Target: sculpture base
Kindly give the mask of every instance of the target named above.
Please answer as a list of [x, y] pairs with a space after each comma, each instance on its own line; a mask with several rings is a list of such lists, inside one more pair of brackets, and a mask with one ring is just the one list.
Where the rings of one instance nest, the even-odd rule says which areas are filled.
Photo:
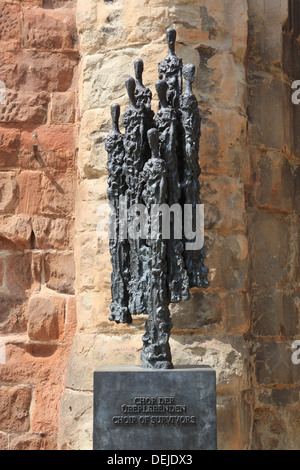
[[132, 366], [113, 366], [101, 368], [94, 373], [94, 450], [213, 450], [217, 449], [216, 424], [216, 375], [214, 370], [209, 367], [187, 366], [178, 367], [170, 370], [162, 369], [144, 369]]

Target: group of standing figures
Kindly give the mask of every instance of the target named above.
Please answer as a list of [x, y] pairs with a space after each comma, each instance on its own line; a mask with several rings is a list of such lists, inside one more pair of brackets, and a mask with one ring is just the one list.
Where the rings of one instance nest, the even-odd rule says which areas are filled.
[[[191, 64], [183, 66], [182, 59], [175, 55], [176, 30], [167, 29], [167, 38], [169, 49], [168, 56], [158, 65], [159, 79], [155, 86], [160, 103], [156, 117], [151, 109], [152, 91], [143, 85], [143, 60], [137, 59], [134, 64], [136, 79], [127, 78], [126, 85], [130, 105], [123, 115], [124, 136], [119, 129], [120, 106], [116, 104], [111, 106], [113, 128], [106, 140], [106, 149], [108, 153], [108, 192], [109, 204], [113, 210], [116, 235], [110, 242], [111, 263], [113, 269], [111, 283], [112, 298], [110, 320], [120, 323], [132, 323], [132, 315], [147, 314], [146, 332], [143, 338], [142, 368], [173, 368], [169, 340], [172, 324], [168, 304], [190, 299], [189, 289], [193, 287], [204, 288], [210, 284], [207, 279], [208, 269], [204, 265], [205, 249], [187, 250], [184, 237], [178, 238], [175, 234], [178, 222], [171, 210], [169, 237], [163, 238], [161, 212], [151, 213], [151, 206], [166, 204], [170, 207], [176, 205], [182, 208], [181, 226], [183, 222], [184, 207], [188, 204], [192, 207], [191, 215], [195, 219], [196, 207], [200, 204], [199, 163], [199, 145], [201, 120], [197, 101], [191, 88], [195, 78], [195, 67]], [[135, 218], [135, 214], [130, 211], [126, 222], [120, 216], [122, 196], [128, 210], [136, 204], [144, 205], [149, 222], [147, 232], [138, 237], [123, 236], [124, 231]], [[153, 235], [151, 228], [155, 222], [160, 229]], [[185, 80], [185, 89], [183, 92], [182, 75]]]

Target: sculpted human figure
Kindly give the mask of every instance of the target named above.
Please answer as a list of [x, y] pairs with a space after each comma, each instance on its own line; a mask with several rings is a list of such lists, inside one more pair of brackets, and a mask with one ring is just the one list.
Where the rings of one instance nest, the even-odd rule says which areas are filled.
[[177, 36], [176, 30], [170, 27], [167, 31], [167, 39], [169, 50], [168, 56], [161, 62], [160, 62], [158, 67], [159, 75], [159, 80], [164, 80], [168, 83], [167, 99], [169, 104], [175, 108], [176, 111], [179, 107], [180, 101], [180, 96], [182, 92], [182, 72], [183, 64], [182, 59], [176, 56], [175, 51], [176, 36]]
[[[149, 295], [147, 308], [148, 314], [148, 318], [146, 324], [146, 332], [143, 338], [142, 366], [146, 368], [161, 368], [168, 369], [173, 367], [171, 360], [171, 353], [169, 344], [169, 340], [172, 324], [170, 317], [169, 304], [169, 298], [167, 286], [167, 251], [166, 242], [162, 237], [161, 228], [152, 236], [150, 223], [147, 243], [149, 247], [148, 256], [148, 267], [149, 271], [148, 286]], [[161, 158], [159, 152], [159, 134], [157, 130], [153, 129], [148, 132], [149, 144], [152, 156], [145, 166], [142, 175], [142, 179], [144, 182], [144, 187], [142, 195], [146, 206], [150, 207], [155, 204], [160, 205], [166, 203], [167, 185], [167, 177], [166, 164]], [[156, 221], [151, 220], [151, 223], [156, 223]], [[157, 226], [161, 226], [158, 222]]]
[[[156, 84], [160, 107], [154, 120], [151, 108], [152, 92], [143, 85], [143, 60], [137, 59], [134, 65], [136, 81], [132, 78], [127, 79], [126, 84], [130, 104], [123, 117], [124, 137], [119, 130], [118, 123], [120, 110], [116, 104], [112, 108], [113, 130], [106, 140], [109, 176], [108, 183], [108, 195], [110, 204], [118, 219], [120, 214], [119, 195], [126, 196], [128, 215], [125, 221], [128, 228], [137, 221], [135, 210], [145, 210], [146, 227], [137, 231], [140, 235], [144, 232], [144, 238], [129, 236], [128, 240], [123, 240], [120, 236], [121, 225], [117, 231], [117, 240], [110, 241], [113, 270], [112, 279], [111, 321], [131, 323], [132, 315], [147, 314], [146, 331], [143, 339], [142, 366], [146, 368], [173, 368], [169, 340], [172, 324], [168, 304], [189, 299], [189, 289], [193, 287], [207, 287], [209, 283], [207, 278], [208, 270], [204, 265], [205, 248], [190, 249], [193, 243], [186, 232], [186, 207], [190, 208], [190, 238], [194, 237], [197, 208], [200, 204], [200, 190], [199, 141], [201, 133], [201, 117], [192, 85], [195, 79], [195, 67], [189, 64], [184, 67], [182, 61], [175, 53], [176, 31], [171, 27], [167, 32], [169, 54], [159, 65], [159, 80]], [[166, 221], [162, 215], [165, 208], [169, 209], [169, 238], [164, 231]], [[182, 93], [182, 74], [185, 80], [185, 89]]]
[[155, 118], [156, 127], [159, 132], [160, 152], [161, 158], [166, 162], [167, 176], [167, 196], [166, 200], [169, 207], [174, 207], [177, 217], [176, 219], [173, 210], [170, 213], [170, 238], [167, 242], [168, 260], [168, 285], [170, 298], [170, 302], [176, 302], [189, 299], [189, 280], [184, 265], [183, 246], [182, 239], [176, 237], [176, 229], [182, 228], [182, 210], [180, 205], [181, 193], [178, 170], [177, 149], [177, 119], [175, 110], [167, 103], [167, 96], [168, 86], [165, 80], [156, 82], [156, 88], [160, 103], [160, 108]]
[[[136, 80], [136, 86], [135, 93], [136, 101], [138, 106], [141, 107], [142, 103], [144, 105], [146, 109], [151, 110], [151, 107], [152, 93], [150, 89], [145, 87], [143, 83], [143, 80], [144, 64], [142, 59], [136, 59], [134, 63], [135, 76]], [[152, 113], [152, 117], [154, 115], [153, 111]]]
[[105, 140], [105, 146], [108, 153], [108, 161], [107, 165], [108, 171], [108, 189], [107, 193], [111, 210], [110, 225], [110, 239], [109, 244], [111, 256], [111, 262], [113, 268], [111, 278], [111, 292], [112, 296], [110, 320], [114, 320], [118, 323], [131, 323], [132, 319], [128, 307], [129, 296], [128, 293], [128, 276], [129, 268], [128, 264], [129, 260], [129, 250], [128, 241], [120, 236], [120, 220], [119, 213], [120, 209], [119, 205], [120, 197], [125, 194], [127, 187], [123, 171], [124, 160], [125, 154], [122, 134], [119, 129], [120, 105], [114, 103], [111, 107], [112, 125], [112, 131]]
[[[196, 208], [200, 203], [200, 186], [199, 177], [201, 172], [199, 164], [199, 141], [201, 133], [201, 119], [197, 101], [192, 89], [192, 85], [195, 79], [195, 65], [189, 64], [183, 68], [183, 75], [185, 79], [185, 90], [181, 97], [180, 101], [182, 116], [183, 142], [184, 152], [184, 166], [182, 189], [183, 203], [191, 205], [193, 210], [193, 216], [195, 219]], [[190, 287], [206, 287], [210, 284], [207, 279], [208, 269], [204, 266], [205, 252], [204, 247], [200, 250], [185, 250], [185, 264], [190, 280]]]
[[[129, 98], [129, 107], [125, 112], [123, 118], [123, 124], [125, 128], [124, 149], [125, 147], [125, 158], [124, 171], [127, 185], [126, 196], [127, 196], [128, 210], [141, 201], [140, 176], [147, 158], [144, 152], [144, 116], [143, 111], [137, 104], [135, 94], [135, 82], [133, 78], [126, 79], [126, 86]], [[129, 310], [132, 315], [145, 313], [147, 302], [147, 268], [146, 270], [147, 256], [146, 249], [144, 240], [140, 238], [135, 239], [129, 236], [130, 254], [129, 252], [130, 272], [130, 278], [128, 287], [129, 293]], [[128, 221], [128, 225], [132, 224], [136, 215], [129, 212]]]
[[143, 78], [144, 64], [142, 59], [136, 59], [134, 63], [135, 75], [136, 79], [135, 96], [137, 106], [140, 108], [143, 115], [144, 123], [143, 149], [143, 160], [146, 161], [150, 158], [151, 154], [147, 137], [147, 133], [154, 125], [153, 121], [154, 113], [151, 108], [152, 94], [151, 90], [145, 87], [143, 83]]

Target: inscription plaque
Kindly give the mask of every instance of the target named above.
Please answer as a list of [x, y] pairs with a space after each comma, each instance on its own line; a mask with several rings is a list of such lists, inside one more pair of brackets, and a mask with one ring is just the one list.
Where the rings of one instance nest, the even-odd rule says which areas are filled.
[[114, 367], [103, 367], [94, 373], [94, 450], [101, 450], [211, 450], [216, 449], [216, 411], [215, 392], [216, 384], [215, 371], [209, 367], [179, 367], [172, 370], [164, 370], [142, 369], [138, 367], [118, 366]]

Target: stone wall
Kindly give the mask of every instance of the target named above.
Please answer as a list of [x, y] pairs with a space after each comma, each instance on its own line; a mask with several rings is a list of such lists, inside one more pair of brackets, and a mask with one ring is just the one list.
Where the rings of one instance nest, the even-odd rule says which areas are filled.
[[5, 84], [6, 98], [0, 106], [0, 382], [0, 449], [53, 449], [57, 447], [58, 413], [65, 370], [75, 328], [74, 263], [73, 247], [74, 231], [74, 206], [76, 179], [75, 161], [76, 155], [76, 121], [78, 46], [73, 2], [59, 0], [0, 1], [0, 80]]
[[186, 63], [192, 62], [198, 67], [195, 88], [203, 119], [201, 147], [202, 187], [202, 198], [206, 211], [206, 229], [207, 265], [210, 269], [211, 287], [205, 292], [194, 290], [190, 301], [172, 307], [173, 328], [171, 342], [174, 364], [208, 364], [216, 368], [218, 379], [219, 448], [243, 448], [248, 445], [251, 421], [248, 373], [248, 351], [243, 336], [249, 329], [248, 263], [247, 216], [244, 197], [245, 185], [249, 183], [250, 171], [246, 139], [247, 124], [246, 107], [246, 73], [244, 63], [247, 49], [248, 19], [246, 1], [198, 1], [117, 0], [112, 2], [92, 0], [78, 0], [77, 5], [77, 21], [81, 50], [80, 104], [81, 122], [78, 163], [80, 179], [76, 199], [76, 226], [75, 247], [78, 326], [70, 357], [60, 413], [60, 435], [59, 444], [61, 448], [90, 449], [92, 444], [92, 405], [93, 371], [103, 364], [139, 364], [144, 330], [145, 317], [135, 318], [133, 325], [115, 325], [108, 321], [110, 298], [110, 264], [107, 240], [98, 240], [96, 230], [106, 198], [106, 153], [104, 147], [104, 138], [111, 129], [110, 106], [113, 102], [120, 102], [122, 113], [128, 105], [125, 86], [126, 77], [133, 75], [133, 61], [140, 56], [145, 62], [144, 83], [152, 89], [154, 96], [154, 109], [158, 109], [154, 85], [158, 78], [157, 63], [167, 55], [165, 35], [167, 27], [174, 26], [178, 33], [177, 52]]
[[249, 131], [248, 136], [251, 171], [250, 183], [246, 191], [250, 261], [249, 259], [249, 284], [251, 325], [247, 338], [251, 359], [250, 377], [253, 394], [253, 426], [252, 449], [299, 449], [300, 442], [299, 425], [300, 416], [299, 397], [300, 366], [292, 363], [292, 342], [300, 337], [299, 314], [300, 310], [299, 283], [299, 171], [300, 167], [299, 152], [299, 106], [292, 105], [292, 81], [299, 78], [299, 45], [296, 41], [299, 35], [299, 3], [295, 1], [271, 1], [249, 0], [249, 48], [247, 73]]

